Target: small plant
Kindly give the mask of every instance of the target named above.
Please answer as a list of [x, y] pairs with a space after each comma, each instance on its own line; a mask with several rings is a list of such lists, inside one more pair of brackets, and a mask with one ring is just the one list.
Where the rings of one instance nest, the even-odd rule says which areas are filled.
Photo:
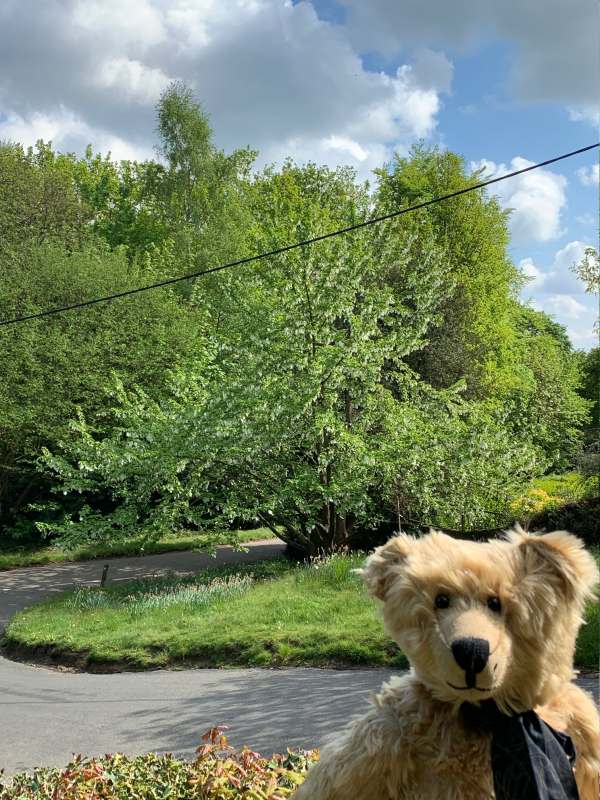
[[204, 734], [195, 760], [189, 762], [176, 759], [170, 754], [160, 755], [152, 753], [132, 758], [119, 754], [107, 755], [101, 758], [89, 758], [77, 756], [64, 769], [48, 768], [36, 769], [32, 775], [20, 773], [7, 783], [2, 783], [0, 771], [0, 800], [144, 800], [151, 798], [168, 798], [172, 800], [286, 800], [303, 780], [308, 767], [318, 759], [318, 751], [291, 751], [266, 758], [247, 748], [237, 750], [229, 745], [223, 727], [215, 727]]
[[560, 497], [551, 495], [542, 488], [531, 487], [523, 494], [514, 500], [510, 505], [510, 509], [516, 518], [524, 522], [528, 522], [537, 514], [544, 510], [551, 508], [555, 508], [563, 502]]
[[90, 611], [107, 608], [124, 610], [131, 615], [138, 615], [154, 609], [165, 609], [172, 606], [180, 605], [195, 609], [206, 607], [219, 601], [239, 595], [252, 585], [253, 579], [252, 574], [232, 575], [214, 578], [207, 583], [198, 584], [187, 582], [169, 583], [159, 580], [137, 581], [130, 594], [118, 595], [93, 587], [80, 587], [75, 590], [67, 602], [68, 608], [79, 611]]

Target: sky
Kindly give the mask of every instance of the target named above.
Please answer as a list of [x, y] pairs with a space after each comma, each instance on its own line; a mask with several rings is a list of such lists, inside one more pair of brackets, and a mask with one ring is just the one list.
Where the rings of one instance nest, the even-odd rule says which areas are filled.
[[[209, 114], [218, 146], [227, 151], [247, 145], [260, 152], [258, 164], [279, 163], [287, 156], [328, 165], [351, 164], [365, 180], [397, 152], [403, 156], [417, 139], [460, 153], [471, 167], [484, 167], [486, 176], [493, 177], [599, 141], [600, 7], [597, 0], [319, 0], [46, 0], [2, 0], [0, 7], [0, 138], [31, 144], [41, 137], [59, 150], [82, 153], [88, 144], [117, 158], [156, 158], [155, 103], [172, 80], [185, 80]], [[598, 247], [599, 185], [598, 149], [496, 185], [493, 190], [505, 208], [512, 208], [510, 256], [528, 278], [522, 299], [564, 324], [575, 347], [587, 350], [599, 341], [593, 329], [599, 305], [569, 269], [589, 245]]]

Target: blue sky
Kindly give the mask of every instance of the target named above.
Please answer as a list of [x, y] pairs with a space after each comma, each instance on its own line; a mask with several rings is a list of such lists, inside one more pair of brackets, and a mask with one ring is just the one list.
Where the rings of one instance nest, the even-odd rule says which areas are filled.
[[[31, 144], [38, 138], [51, 139], [58, 149], [82, 152], [88, 143], [117, 157], [153, 158], [155, 101], [171, 79], [182, 79], [192, 86], [210, 115], [218, 145], [226, 149], [248, 145], [260, 150], [260, 164], [279, 161], [287, 155], [330, 165], [351, 164], [364, 179], [397, 151], [403, 154], [419, 137], [462, 154], [469, 164], [483, 166], [491, 177], [598, 141], [598, 5], [596, 0], [475, 0], [338, 0], [127, 0], [45, 0], [4, 0], [0, 8], [0, 137]], [[501, 184], [495, 189], [505, 207], [513, 207], [511, 257], [531, 279], [523, 296], [565, 325], [576, 347], [588, 349], [598, 343], [592, 327], [599, 311], [597, 299], [585, 293], [569, 268], [587, 246], [598, 244], [598, 155], [596, 151]]]

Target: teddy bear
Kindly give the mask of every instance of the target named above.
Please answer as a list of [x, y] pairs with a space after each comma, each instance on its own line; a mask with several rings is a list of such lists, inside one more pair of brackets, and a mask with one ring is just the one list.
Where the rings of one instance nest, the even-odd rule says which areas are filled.
[[421, 538], [399, 533], [369, 556], [360, 572], [370, 594], [381, 601], [385, 628], [409, 660], [410, 672], [391, 679], [371, 701], [371, 708], [328, 743], [294, 795], [294, 800], [600, 800], [600, 719], [592, 697], [574, 683], [573, 655], [586, 601], [594, 597], [600, 578], [597, 564], [580, 539], [563, 530], [534, 535], [517, 526], [497, 538], [481, 542], [457, 539], [433, 529]]

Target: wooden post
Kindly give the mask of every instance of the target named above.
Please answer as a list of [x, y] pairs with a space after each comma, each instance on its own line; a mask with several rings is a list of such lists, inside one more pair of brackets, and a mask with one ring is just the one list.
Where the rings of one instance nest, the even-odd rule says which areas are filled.
[[109, 568], [109, 564], [105, 564], [103, 568], [103, 569], [100, 586], [102, 589], [105, 585]]

